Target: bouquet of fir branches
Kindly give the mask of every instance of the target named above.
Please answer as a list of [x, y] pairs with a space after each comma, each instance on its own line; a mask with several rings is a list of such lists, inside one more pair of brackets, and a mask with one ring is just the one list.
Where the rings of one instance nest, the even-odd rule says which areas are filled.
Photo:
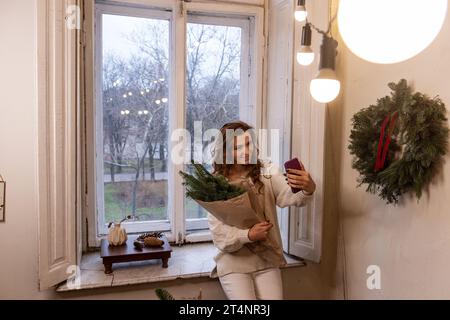
[[[181, 171], [179, 172], [184, 180], [183, 184], [186, 188], [186, 195], [195, 201], [202, 207], [219, 220], [228, 225], [243, 229], [247, 229], [258, 223], [266, 220], [264, 210], [260, 205], [255, 192], [255, 189], [251, 187], [243, 188], [237, 185], [232, 185], [223, 175], [214, 175], [209, 172], [200, 164], [196, 164], [192, 161], [194, 172], [192, 175]], [[258, 241], [246, 244], [249, 249], [257, 254], [261, 253], [262, 257], [273, 262], [280, 257], [275, 253], [281, 250], [276, 244], [272, 230], [267, 240], [262, 242]], [[269, 247], [274, 250], [265, 250]]]
[[248, 191], [241, 187], [230, 183], [223, 175], [214, 175], [207, 171], [204, 166], [200, 164], [196, 164], [192, 161], [194, 171], [192, 175], [181, 171], [179, 172], [184, 180], [183, 184], [186, 188], [186, 195], [192, 199], [214, 216], [221, 221], [229, 225], [244, 229], [249, 228], [255, 224], [264, 221], [263, 213], [255, 207], [255, 204], [250, 197]]
[[192, 199], [214, 216], [221, 221], [229, 225], [244, 229], [248, 228], [259, 222], [263, 221], [254, 207], [247, 191], [239, 186], [231, 184], [223, 175], [214, 175], [207, 171], [204, 166], [200, 164], [196, 164], [192, 161], [194, 171], [192, 175], [181, 171], [179, 172], [184, 180], [183, 184], [186, 188], [186, 196]]

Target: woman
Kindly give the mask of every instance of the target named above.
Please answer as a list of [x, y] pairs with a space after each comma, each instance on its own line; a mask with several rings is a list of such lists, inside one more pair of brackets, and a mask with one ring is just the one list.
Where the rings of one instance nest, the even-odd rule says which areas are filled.
[[[286, 176], [276, 171], [267, 176], [267, 171], [273, 171], [273, 167], [263, 166], [253, 148], [251, 131], [252, 127], [241, 121], [225, 124], [221, 129], [222, 143], [219, 147], [222, 151], [219, 157], [216, 156], [214, 163], [214, 174], [220, 174], [226, 177], [230, 183], [237, 184], [243, 187], [254, 195], [253, 199], [258, 208], [262, 209], [267, 221], [259, 223], [246, 230], [227, 225], [208, 213], [208, 221], [215, 246], [220, 250], [215, 259], [216, 265], [210, 277], [219, 277], [223, 289], [229, 300], [283, 300], [283, 291], [280, 267], [287, 264], [283, 254], [281, 236], [276, 211], [276, 205], [280, 207], [297, 206], [304, 206], [307, 200], [311, 198], [316, 188], [315, 184], [308, 172], [300, 170], [288, 170]], [[263, 250], [251, 250], [252, 243], [267, 241], [276, 244]], [[231, 143], [227, 130], [237, 130], [241, 134], [231, 137], [235, 143]], [[293, 193], [290, 187], [302, 189], [301, 193]], [[227, 155], [228, 149], [234, 156]], [[221, 155], [223, 161], [218, 161]], [[257, 161], [250, 161], [251, 157]]]

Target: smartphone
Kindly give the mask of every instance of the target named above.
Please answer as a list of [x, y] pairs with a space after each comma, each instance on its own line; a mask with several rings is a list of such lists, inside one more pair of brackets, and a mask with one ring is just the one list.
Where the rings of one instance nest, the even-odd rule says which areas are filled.
[[[289, 160], [284, 163], [284, 166], [287, 173], [288, 168], [289, 169], [305, 170], [304, 166], [298, 158], [294, 158], [290, 160]], [[302, 190], [301, 189], [293, 188], [291, 188], [292, 192], [295, 193], [296, 193]]]

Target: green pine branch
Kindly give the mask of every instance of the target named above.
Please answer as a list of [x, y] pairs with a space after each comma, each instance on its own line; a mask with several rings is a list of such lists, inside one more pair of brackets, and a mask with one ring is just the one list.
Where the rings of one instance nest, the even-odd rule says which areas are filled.
[[186, 193], [187, 197], [197, 200], [208, 202], [227, 200], [234, 198], [244, 193], [245, 190], [237, 186], [231, 185], [223, 175], [214, 175], [207, 171], [204, 166], [200, 164], [196, 164], [192, 160], [192, 164], [194, 168], [194, 172], [192, 175], [182, 171], [178, 171], [184, 180], [183, 184], [186, 188]]
[[164, 289], [159, 288], [155, 289], [156, 296], [161, 300], [175, 300], [173, 296], [166, 290]]

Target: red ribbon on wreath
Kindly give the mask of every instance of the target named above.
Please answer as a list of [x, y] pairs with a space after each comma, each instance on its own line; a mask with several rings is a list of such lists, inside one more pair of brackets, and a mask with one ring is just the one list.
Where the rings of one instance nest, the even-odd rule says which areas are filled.
[[[376, 161], [374, 171], [377, 172], [384, 168], [389, 146], [391, 142], [391, 138], [393, 129], [398, 116], [397, 110], [393, 115], [387, 115], [384, 120], [382, 124], [381, 129], [378, 146]], [[384, 146], [383, 144], [386, 128], [389, 122], [389, 128]]]

